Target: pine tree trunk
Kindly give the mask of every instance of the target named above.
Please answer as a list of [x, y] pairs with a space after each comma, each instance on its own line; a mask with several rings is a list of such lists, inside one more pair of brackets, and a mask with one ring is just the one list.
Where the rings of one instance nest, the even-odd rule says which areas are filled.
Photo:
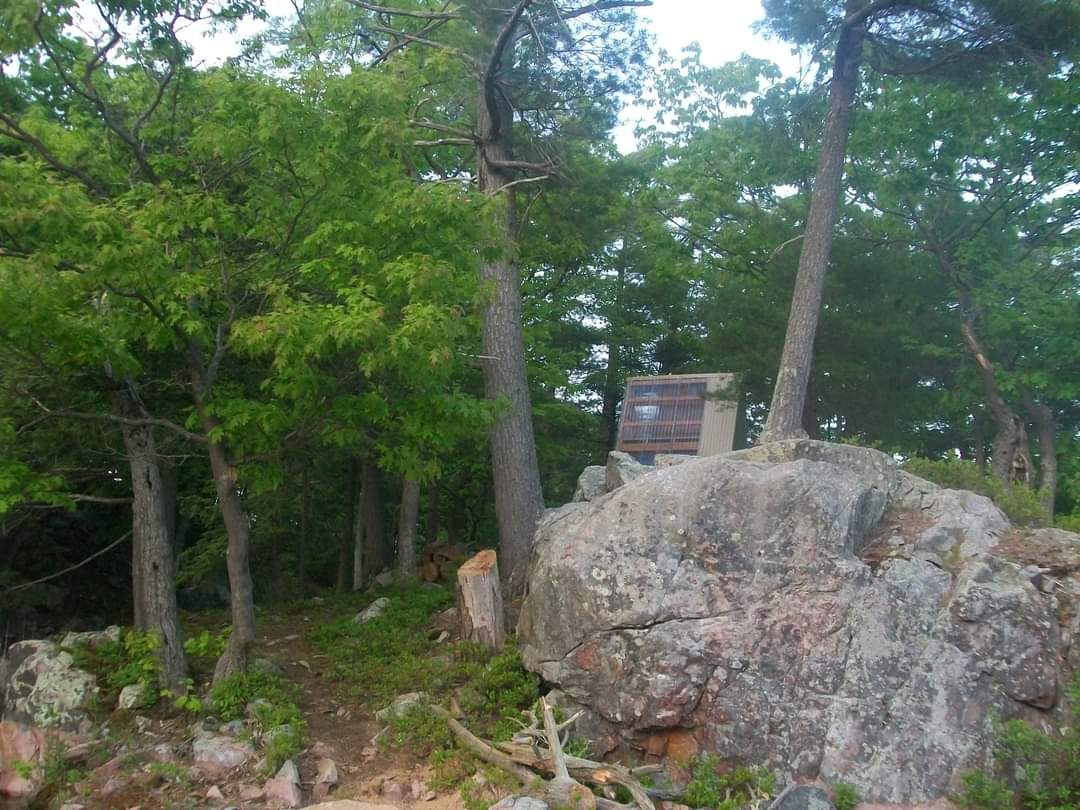
[[457, 604], [462, 639], [478, 642], [497, 651], [501, 650], [505, 641], [505, 622], [500, 587], [496, 551], [488, 549], [480, 552], [459, 567], [457, 578]]
[[[134, 604], [134, 623], [137, 629], [159, 633], [162, 642], [158, 653], [165, 685], [178, 692], [188, 674], [176, 597], [176, 564], [173, 547], [175, 524], [175, 479], [165, 470], [158, 454], [152, 427], [124, 424], [122, 433], [131, 474], [132, 494], [132, 573]], [[139, 418], [142, 414], [126, 393], [115, 393], [114, 406], [120, 417]]]
[[1035, 426], [1039, 447], [1039, 486], [1040, 498], [1049, 520], [1052, 521], [1055, 513], [1055, 501], [1058, 471], [1058, 462], [1056, 448], [1057, 419], [1054, 413], [1049, 407], [1037, 402], [1031, 396], [1025, 396], [1024, 401], [1025, 410]]
[[800, 421], [804, 432], [809, 439], [819, 439], [821, 435], [818, 425], [816, 389], [815, 384], [813, 359], [811, 365], [807, 380], [807, 389]]
[[[236, 485], [236, 471], [229, 457], [228, 450], [222, 442], [209, 440], [208, 445], [209, 457], [221, 514], [224, 522], [228, 540], [226, 561], [231, 595], [231, 612], [232, 628], [228, 646], [216, 665], [213, 677], [214, 685], [246, 669], [250, 647], [255, 639], [255, 618], [252, 577], [250, 570], [250, 526], [248, 517], [243, 508]], [[220, 426], [212, 416], [204, 415], [202, 420], [204, 433], [209, 437]]]
[[414, 576], [416, 572], [417, 550], [417, 530], [419, 515], [420, 484], [406, 475], [403, 479], [398, 532], [398, 572], [404, 576]]
[[866, 19], [861, 17], [858, 22], [841, 28], [835, 52], [828, 112], [825, 123], [816, 175], [797, 273], [783, 351], [767, 420], [760, 441], [769, 442], [805, 436], [802, 420], [816, 332], [822, 301], [825, 278], [839, 206], [853, 100], [855, 96], [866, 31]]
[[[605, 373], [602, 409], [602, 419], [604, 427], [605, 460], [608, 452], [615, 449], [618, 433], [618, 405], [622, 391], [623, 381], [621, 372], [622, 350], [621, 344], [616, 334], [616, 328], [612, 318], [608, 318], [607, 363]], [[625, 271], [620, 261], [617, 271], [616, 293], [614, 302], [613, 313], [617, 314], [621, 306]]]
[[[511, 595], [522, 594], [537, 520], [543, 508], [543, 497], [536, 451], [527, 374], [522, 323], [522, 306], [518, 268], [510, 258], [516, 250], [516, 232], [512, 192], [504, 188], [513, 178], [491, 162], [510, 160], [510, 153], [504, 139], [511, 115], [508, 110], [488, 110], [486, 104], [481, 104], [481, 132], [485, 142], [480, 150], [479, 187], [483, 193], [498, 198], [497, 250], [502, 257], [481, 262], [481, 281], [490, 286], [490, 298], [483, 312], [482, 346], [484, 355], [483, 370], [486, 399], [504, 403], [491, 426], [490, 439], [496, 515], [504, 590]], [[507, 124], [501, 126], [495, 119], [501, 116]]]

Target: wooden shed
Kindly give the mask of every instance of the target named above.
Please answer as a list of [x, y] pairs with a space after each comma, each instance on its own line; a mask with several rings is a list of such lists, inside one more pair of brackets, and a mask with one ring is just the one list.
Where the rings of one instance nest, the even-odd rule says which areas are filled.
[[657, 454], [674, 454], [706, 456], [735, 450], [739, 407], [734, 375], [729, 373], [632, 377], [628, 379], [616, 449], [628, 453], [642, 463], [653, 464]]

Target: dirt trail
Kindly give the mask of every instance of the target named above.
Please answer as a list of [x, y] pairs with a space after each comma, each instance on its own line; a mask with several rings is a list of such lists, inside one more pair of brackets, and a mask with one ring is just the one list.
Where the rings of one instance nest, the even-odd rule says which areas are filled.
[[[393, 804], [378, 793], [380, 781], [396, 780], [408, 789], [417, 779], [426, 786], [432, 775], [425, 758], [400, 750], [390, 750], [373, 744], [372, 739], [380, 729], [371, 712], [349, 698], [345, 689], [328, 676], [329, 658], [312, 647], [307, 641], [319, 622], [311, 617], [297, 616], [266, 624], [254, 648], [254, 656], [270, 659], [283, 669], [285, 678], [299, 687], [297, 702], [307, 722], [308, 745], [297, 761], [306, 798], [314, 785], [318, 761], [323, 757], [333, 758], [338, 770], [339, 784], [329, 798], [351, 798], [377, 803]], [[434, 799], [415, 802], [415, 806], [424, 810], [463, 810], [463, 804], [456, 790], [452, 794], [437, 793]], [[267, 806], [252, 803], [251, 807]]]

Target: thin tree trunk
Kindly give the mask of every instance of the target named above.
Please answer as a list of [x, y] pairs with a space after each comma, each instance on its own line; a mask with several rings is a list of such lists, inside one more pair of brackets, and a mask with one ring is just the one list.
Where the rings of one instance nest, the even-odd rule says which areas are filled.
[[447, 524], [447, 541], [448, 545], [453, 546], [462, 542], [465, 531], [465, 525], [466, 521], [464, 508], [459, 501], [455, 501], [449, 510]]
[[203, 431], [208, 438], [208, 452], [217, 496], [228, 539], [227, 552], [227, 566], [231, 596], [231, 610], [232, 628], [228, 646], [216, 665], [213, 678], [215, 684], [246, 669], [249, 650], [255, 639], [255, 617], [253, 593], [253, 582], [250, 571], [250, 526], [248, 516], [244, 511], [236, 485], [236, 470], [232, 463], [227, 449], [222, 442], [209, 440], [219, 426], [214, 418], [204, 414], [202, 421]]
[[387, 546], [383, 518], [382, 483], [380, 470], [373, 462], [365, 461], [362, 468], [363, 488], [362, 496], [364, 533], [363, 546], [364, 576], [367, 581], [381, 572], [387, 565]]
[[974, 461], [979, 470], [985, 474], [987, 465], [985, 426], [983, 420], [977, 416], [975, 421], [973, 438], [974, 448]]
[[1048, 520], [1052, 521], [1055, 513], [1055, 499], [1058, 469], [1056, 446], [1057, 419], [1055, 414], [1049, 407], [1037, 402], [1029, 395], [1025, 395], [1024, 400], [1025, 410], [1035, 426], [1039, 447], [1039, 475], [1038, 479], [1040, 498], [1047, 513]]
[[345, 519], [340, 542], [338, 560], [336, 582], [336, 591], [345, 592], [348, 588], [351, 578], [350, 563], [352, 559], [353, 539], [354, 526], [357, 520], [358, 502], [358, 496], [356, 480], [355, 461], [349, 460], [346, 482], [347, 500]]
[[430, 545], [438, 542], [440, 527], [440, 506], [439, 487], [436, 482], [432, 482], [427, 489], [427, 499], [424, 536], [426, 543]]
[[417, 529], [419, 514], [420, 485], [417, 481], [406, 476], [403, 478], [398, 531], [398, 571], [405, 576], [413, 576], [416, 572], [417, 548]]
[[297, 553], [298, 585], [299, 593], [302, 598], [306, 593], [306, 581], [308, 534], [310, 530], [309, 514], [310, 510], [310, 494], [308, 472], [306, 466], [302, 475], [301, 487], [300, 522]]
[[[986, 404], [996, 429], [992, 443], [991, 472], [1004, 482], [1030, 484], [1031, 460], [1026, 430], [1023, 420], [1015, 413], [1002, 396], [996, 378], [994, 368], [981, 345], [970, 317], [962, 314], [961, 333], [966, 347], [975, 360], [982, 382]], [[967, 311], [962, 305], [961, 311]]]
[[784, 346], [768, 416], [760, 441], [766, 442], [806, 436], [802, 419], [826, 272], [830, 256], [834, 225], [837, 219], [853, 100], [855, 95], [867, 24], [864, 16], [841, 28], [835, 52], [828, 112], [822, 137], [821, 150], [799, 262]]
[[[608, 323], [607, 364], [605, 373], [602, 408], [602, 418], [604, 427], [605, 459], [608, 452], [615, 449], [618, 432], [618, 407], [623, 381], [621, 377], [622, 347], [616, 333], [616, 328], [610, 317]], [[613, 317], [617, 316], [621, 306], [625, 272], [621, 262], [617, 269], [616, 292], [613, 310]]]
[[[132, 571], [134, 611], [134, 624], [139, 630], [158, 632], [162, 641], [158, 653], [165, 685], [178, 692], [188, 674], [176, 597], [176, 563], [173, 548], [175, 524], [175, 478], [165, 471], [158, 452], [152, 427], [124, 424], [121, 430], [130, 468], [132, 491]], [[128, 393], [119, 392], [113, 395], [114, 407], [120, 417], [138, 418], [143, 415]]]
[[362, 473], [355, 483], [355, 495], [356, 511], [352, 526], [352, 557], [353, 561], [352, 582], [352, 591], [359, 591], [363, 589], [367, 575], [364, 544], [365, 516], [363, 477]]

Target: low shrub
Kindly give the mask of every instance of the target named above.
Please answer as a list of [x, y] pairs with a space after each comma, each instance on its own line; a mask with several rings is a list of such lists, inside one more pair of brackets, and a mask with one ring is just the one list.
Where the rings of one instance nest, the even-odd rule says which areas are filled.
[[1021, 484], [1008, 484], [979, 468], [974, 462], [961, 459], [928, 459], [914, 456], [902, 465], [904, 470], [946, 488], [968, 490], [989, 498], [1018, 526], [1046, 526], [1050, 521], [1041, 501], [1039, 492]]
[[1046, 733], [1017, 720], [1011, 720], [1003, 724], [995, 755], [995, 771], [992, 775], [978, 772], [966, 775], [964, 779], [965, 790], [957, 799], [957, 804], [970, 810], [1004, 810], [1015, 807], [1031, 810], [1076, 810], [1080, 805], [1080, 674], [1068, 690], [1074, 716], [1072, 726], [1059, 733]]
[[860, 803], [860, 797], [857, 790], [853, 785], [843, 782], [839, 782], [833, 786], [833, 802], [836, 810], [853, 810]]
[[133, 629], [124, 629], [117, 641], [107, 641], [94, 647], [80, 646], [71, 651], [76, 666], [94, 674], [106, 693], [103, 697], [101, 705], [112, 705], [116, 696], [124, 687], [137, 684], [144, 687], [144, 707], [156, 702], [163, 687], [163, 669], [158, 653], [162, 643], [161, 635], [155, 631], [141, 631]]
[[765, 769], [740, 767], [726, 773], [718, 772], [722, 761], [714, 755], [706, 754], [695, 760], [691, 770], [692, 777], [685, 790], [683, 802], [693, 808], [709, 807], [718, 810], [734, 810], [747, 804], [773, 795], [777, 789], [774, 775]]

